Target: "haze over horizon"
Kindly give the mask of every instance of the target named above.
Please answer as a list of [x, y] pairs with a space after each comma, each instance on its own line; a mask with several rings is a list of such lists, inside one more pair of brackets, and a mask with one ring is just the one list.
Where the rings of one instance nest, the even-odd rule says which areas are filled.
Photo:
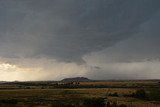
[[40, 80], [59, 80], [68, 77], [76, 77], [78, 76], [101, 80], [104, 79], [160, 79], [160, 24], [160, 0], [77, 0], [4, 0], [0, 0], [0, 81], [8, 81], [17, 80], [21, 81]]

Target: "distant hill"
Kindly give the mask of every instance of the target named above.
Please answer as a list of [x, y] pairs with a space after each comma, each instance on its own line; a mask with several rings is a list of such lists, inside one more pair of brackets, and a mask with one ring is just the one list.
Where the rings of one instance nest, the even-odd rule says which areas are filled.
[[85, 77], [76, 77], [72, 78], [66, 78], [60, 81], [65, 82], [80, 82], [91, 81], [91, 80]]
[[0, 84], [6, 83], [6, 81], [0, 81]]

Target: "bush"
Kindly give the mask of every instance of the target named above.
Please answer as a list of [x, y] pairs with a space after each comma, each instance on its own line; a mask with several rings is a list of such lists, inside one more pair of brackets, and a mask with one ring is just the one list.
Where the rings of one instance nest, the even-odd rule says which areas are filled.
[[110, 107], [118, 107], [118, 104], [115, 102], [113, 102], [113, 105], [112, 103]]
[[19, 102], [15, 99], [4, 99], [6, 100], [1, 100], [0, 102], [4, 104], [17, 104]]
[[70, 104], [60, 103], [55, 103], [51, 105], [53, 106], [51, 107], [72, 107], [74, 106]]
[[127, 105], [123, 104], [118, 105], [116, 102], [107, 102], [107, 106], [105, 107], [127, 107]]
[[110, 107], [111, 105], [111, 103], [109, 102], [107, 102], [107, 107]]
[[149, 90], [148, 96], [147, 94], [149, 100], [156, 101], [160, 101], [160, 89], [151, 89], [153, 90]]
[[137, 90], [135, 94], [135, 97], [138, 98], [142, 99], [146, 98], [146, 93], [142, 88], [141, 90]]
[[119, 107], [126, 107], [128, 106], [124, 104], [120, 104]]
[[118, 93], [116, 92], [112, 94], [110, 92], [109, 96], [118, 97]]
[[105, 106], [104, 99], [102, 98], [92, 98], [90, 99], [86, 99], [83, 101], [83, 105], [86, 107], [104, 107]]
[[131, 97], [135, 97], [135, 93], [133, 93], [132, 92]]
[[107, 102], [107, 107], [118, 107], [118, 104], [115, 102]]

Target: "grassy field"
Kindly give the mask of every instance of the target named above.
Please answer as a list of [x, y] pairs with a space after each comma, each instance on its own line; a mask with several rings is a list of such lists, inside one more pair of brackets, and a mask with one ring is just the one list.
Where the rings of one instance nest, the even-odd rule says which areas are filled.
[[[82, 87], [78, 88], [74, 88], [74, 84], [72, 88], [57, 88], [49, 87], [46, 85], [42, 85], [28, 86], [30, 85], [24, 86], [20, 86], [17, 84], [1, 84], [0, 87], [1, 87], [0, 92], [0, 107], [103, 107], [155, 107], [160, 107], [160, 96], [159, 83], [154, 81], [144, 81], [146, 82], [140, 81], [132, 82], [134, 81], [126, 82], [128, 81], [120, 82], [109, 82], [103, 81], [105, 82], [99, 81], [101, 82], [81, 82], [78, 84]], [[137, 94], [137, 90], [143, 90], [145, 91], [145, 95], [144, 97], [143, 93]], [[96, 88], [99, 86], [111, 86], [111, 88]], [[86, 85], [92, 86], [94, 87], [84, 88]], [[132, 85], [136, 86], [136, 87], [138, 88], [131, 88]], [[113, 86], [116, 87], [116, 86], [119, 88], [113, 88]], [[103, 103], [101, 102], [105, 103], [103, 105], [99, 105]], [[140, 86], [141, 87], [137, 87], [139, 84]], [[119, 87], [122, 86], [122, 88]]]

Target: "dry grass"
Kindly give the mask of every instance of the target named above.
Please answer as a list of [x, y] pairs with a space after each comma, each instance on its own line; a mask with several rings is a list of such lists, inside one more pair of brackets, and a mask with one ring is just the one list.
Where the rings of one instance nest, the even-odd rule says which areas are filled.
[[[131, 97], [124, 97], [124, 95], [131, 94], [136, 91], [136, 88], [87, 88], [67, 89], [41, 89], [37, 87], [33, 89], [2, 89], [5, 87], [18, 87], [14, 85], [7, 85], [3, 87], [3, 85], [1, 85], [0, 94], [0, 101], [2, 100], [15, 99], [18, 103], [15, 105], [13, 106], [18, 107], [52, 107], [52, 104], [59, 103], [63, 102], [71, 104], [79, 105], [83, 99], [87, 98], [91, 98], [96, 97], [104, 98], [106, 102], [109, 101], [113, 102], [117, 102], [119, 104], [126, 104], [127, 106], [128, 107], [160, 107], [160, 102], [156, 101], [158, 102], [144, 100]], [[126, 86], [135, 85], [139, 86], [143, 85], [143, 86], [147, 85], [148, 86], [157, 85], [157, 82], [153, 81], [136, 81], [138, 82], [130, 81], [125, 81], [121, 82], [81, 82], [80, 85], [98, 85], [117, 86]], [[0, 102], [0, 107], [11, 107], [14, 105], [2, 104]], [[118, 97], [111, 96], [107, 96], [110, 94], [108, 93], [117, 93], [118, 95]]]
[[135, 89], [124, 89], [119, 88], [115, 89], [103, 88], [97, 89], [99, 88], [94, 88], [92, 89], [26, 89], [8, 90], [0, 90], [0, 100], [5, 99], [17, 99], [19, 103], [17, 104], [22, 105], [20, 104], [27, 105], [34, 103], [32, 104], [39, 106], [44, 106], [49, 107], [51, 106], [53, 102], [60, 101], [70, 100], [71, 101], [77, 99], [77, 100], [85, 98], [100, 97], [106, 98], [107, 101], [113, 101], [118, 103], [121, 104], [121, 103], [129, 105], [127, 106], [130, 107], [160, 107], [160, 105], [156, 104], [155, 104], [152, 102], [145, 101], [134, 98], [128, 97], [130, 98], [126, 98], [122, 96], [118, 97], [108, 97], [107, 94], [108, 92], [111, 93], [117, 92], [120, 95], [127, 94], [135, 91]]

